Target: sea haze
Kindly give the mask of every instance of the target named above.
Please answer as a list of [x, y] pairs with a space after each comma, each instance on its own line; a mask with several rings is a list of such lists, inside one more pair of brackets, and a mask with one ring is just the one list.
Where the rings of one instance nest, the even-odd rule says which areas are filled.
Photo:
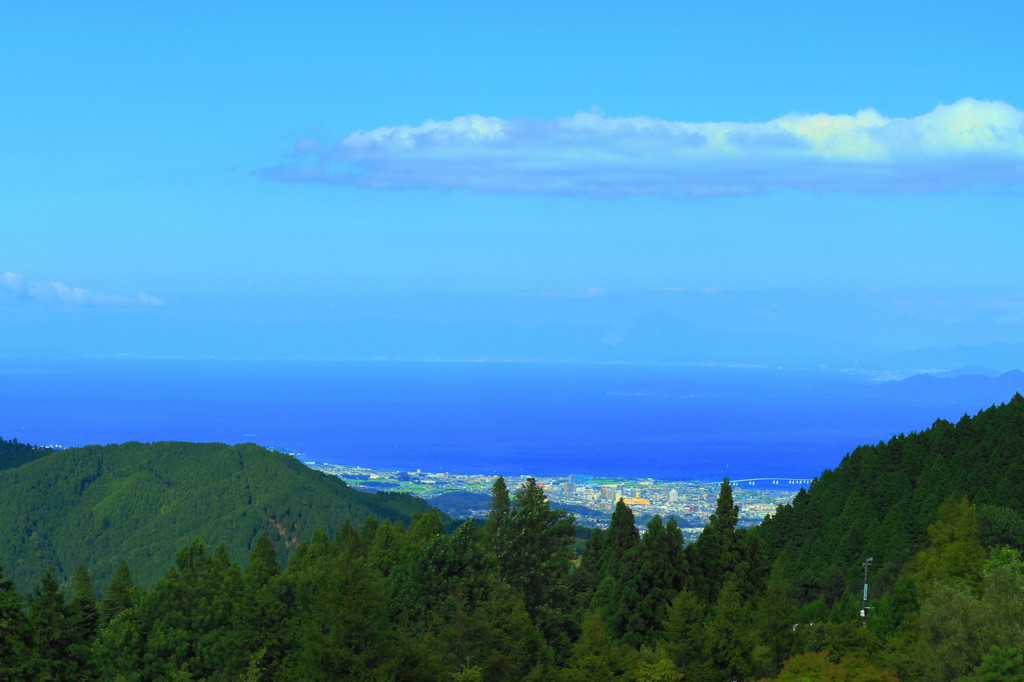
[[841, 372], [754, 368], [490, 362], [345, 362], [94, 359], [51, 361], [5, 360], [1, 365], [0, 436], [34, 444], [71, 446], [99, 443], [165, 440], [251, 442], [303, 455], [308, 460], [394, 469], [463, 473], [559, 475], [574, 473], [707, 480], [772, 476], [808, 478], [836, 465], [855, 445], [876, 443], [898, 433], [927, 428], [937, 417], [954, 420], [1012, 396], [991, 397], [975, 391], [963, 401], [939, 392], [935, 400], [905, 391], [836, 390], [836, 385], [857, 380]]

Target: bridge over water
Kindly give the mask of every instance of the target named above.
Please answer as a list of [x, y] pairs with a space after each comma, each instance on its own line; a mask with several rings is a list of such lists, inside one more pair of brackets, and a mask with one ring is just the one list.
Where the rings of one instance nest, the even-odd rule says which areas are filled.
[[807, 478], [771, 477], [763, 477], [759, 478], [735, 479], [730, 479], [730, 484], [737, 484], [748, 483], [753, 486], [760, 481], [770, 482], [773, 485], [810, 485], [813, 479]]

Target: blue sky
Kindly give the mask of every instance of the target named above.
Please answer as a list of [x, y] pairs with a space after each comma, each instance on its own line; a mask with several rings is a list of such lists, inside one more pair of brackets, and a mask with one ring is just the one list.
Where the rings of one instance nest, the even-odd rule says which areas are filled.
[[830, 347], [841, 365], [869, 345], [892, 349], [1024, 341], [1024, 299], [1020, 263], [1024, 247], [1024, 92], [1019, 3], [992, 2], [970, 9], [951, 3], [676, 2], [647, 3], [257, 3], [31, 3], [7, 11], [0, 32], [0, 179], [5, 189], [0, 209], [0, 354], [43, 348], [76, 354], [314, 357], [423, 356], [730, 361], [713, 353], [722, 338], [764, 361], [785, 348], [786, 361]]

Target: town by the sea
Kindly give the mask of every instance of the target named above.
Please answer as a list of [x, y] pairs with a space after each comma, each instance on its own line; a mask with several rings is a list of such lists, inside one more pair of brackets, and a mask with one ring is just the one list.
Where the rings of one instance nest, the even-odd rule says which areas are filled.
[[423, 471], [488, 476], [584, 477], [719, 482], [723, 479], [810, 480], [858, 445], [876, 443], [899, 433], [928, 428], [937, 417], [954, 420], [988, 406], [992, 402], [889, 400], [835, 387], [862, 384], [872, 379], [854, 372], [803, 368], [509, 362], [180, 360], [123, 358], [60, 359], [0, 359], [0, 436], [34, 444], [69, 446], [131, 441], [190, 441], [251, 442], [299, 455], [309, 462], [405, 472]]
[[[696, 539], [717, 507], [719, 494], [725, 482], [693, 481], [675, 481], [645, 477], [631, 478], [574, 474], [566, 476], [535, 477], [553, 507], [565, 509], [573, 514], [579, 526], [607, 527], [617, 503], [620, 499], [630, 507], [641, 531], [655, 514], [664, 518], [675, 517], [687, 541]], [[399, 471], [380, 470], [364, 467], [306, 461], [308, 466], [327, 474], [337, 476], [353, 487], [371, 492], [403, 492], [423, 497], [440, 510], [454, 517], [484, 519], [489, 513], [490, 493], [495, 477], [481, 474], [454, 474], [449, 472]], [[808, 486], [811, 481], [804, 479], [739, 479], [728, 483], [738, 510], [738, 526], [745, 527], [756, 525], [780, 505], [790, 502], [800, 488]], [[513, 493], [526, 479], [526, 475], [507, 478], [506, 484]]]

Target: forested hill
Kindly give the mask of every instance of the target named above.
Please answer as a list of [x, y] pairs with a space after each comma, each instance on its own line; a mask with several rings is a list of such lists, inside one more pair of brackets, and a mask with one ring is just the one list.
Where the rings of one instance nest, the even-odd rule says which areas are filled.
[[859, 447], [845, 457], [836, 469], [826, 471], [792, 501], [763, 522], [756, 531], [771, 558], [779, 558], [787, 576], [802, 588], [805, 601], [851, 589], [862, 577], [862, 561], [874, 557], [873, 578], [883, 587], [895, 580], [906, 563], [928, 541], [928, 527], [936, 520], [938, 509], [945, 500], [967, 497], [975, 507], [981, 542], [985, 547], [1024, 547], [1024, 397], [1017, 393], [1008, 403], [987, 409], [972, 417], [965, 416], [955, 424], [938, 419], [929, 430], [895, 437], [879, 445]]
[[[449, 536], [436, 509], [408, 523], [377, 521], [426, 507], [422, 500], [360, 493], [289, 458], [251, 445], [126, 444], [53, 453], [1, 474], [3, 529], [0, 564], [23, 585], [21, 594], [0, 574], [0, 679], [170, 679], [492, 681], [550, 680], [557, 682], [656, 680], [694, 682], [832, 680], [949, 682], [1024, 679], [1024, 398], [1017, 395], [1006, 405], [855, 451], [757, 529], [740, 529], [729, 480], [723, 481], [715, 510], [699, 539], [686, 546], [675, 519], [652, 518], [641, 536], [630, 508], [620, 499], [607, 529], [594, 529], [579, 555], [574, 551], [575, 521], [565, 510], [553, 509], [535, 479], [527, 479], [512, 496], [503, 478], [494, 481], [486, 524], [467, 522]], [[75, 572], [67, 596], [49, 572], [32, 585], [30, 565]], [[862, 611], [862, 562], [873, 556], [868, 608]], [[274, 554], [306, 536], [283, 569]], [[93, 585], [108, 586], [98, 603]]]
[[314, 471], [292, 457], [251, 444], [236, 445], [165, 442], [146, 444], [134, 442], [120, 445], [93, 446], [56, 451], [0, 473], [0, 519], [0, 567], [23, 590], [35, 585], [48, 567], [53, 565], [58, 582], [70, 579], [80, 562], [86, 565], [98, 585], [108, 584], [122, 559], [127, 562], [137, 583], [148, 587], [169, 570], [178, 549], [198, 537], [212, 547], [224, 542], [233, 561], [246, 559], [260, 534], [268, 531], [281, 558], [320, 528], [333, 534], [347, 521], [358, 527], [370, 516], [408, 524], [413, 514], [431, 509], [423, 500], [405, 494], [357, 492], [337, 478]]
[[16, 439], [9, 441], [0, 438], [0, 471], [16, 467], [45, 455], [52, 451], [48, 448], [19, 443]]

